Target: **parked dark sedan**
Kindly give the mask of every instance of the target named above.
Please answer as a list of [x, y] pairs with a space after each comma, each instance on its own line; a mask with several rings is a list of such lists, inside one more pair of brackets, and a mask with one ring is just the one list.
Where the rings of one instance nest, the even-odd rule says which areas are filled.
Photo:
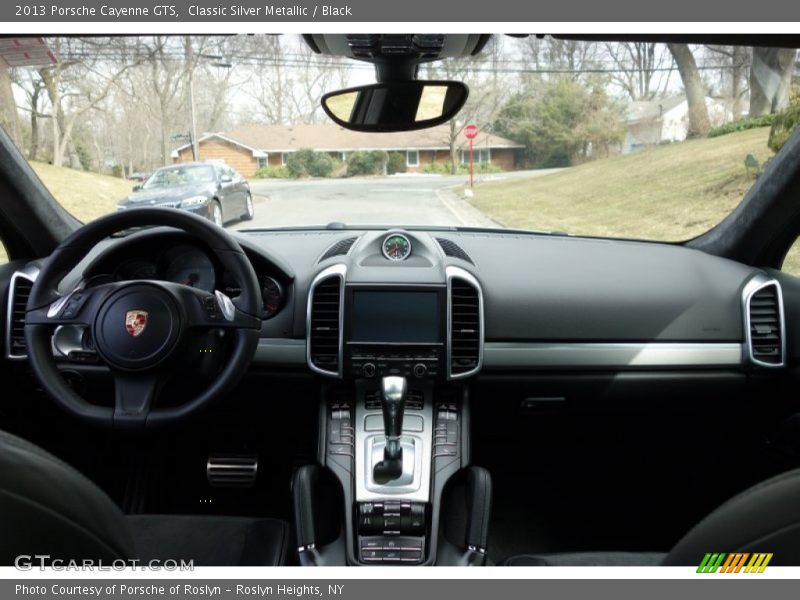
[[147, 207], [167, 207], [189, 211], [204, 217], [220, 226], [229, 221], [236, 219], [251, 220], [254, 215], [253, 200], [247, 180], [225, 164], [195, 162], [167, 166], [155, 171], [144, 184], [135, 186], [131, 194], [118, 203], [118, 210]]

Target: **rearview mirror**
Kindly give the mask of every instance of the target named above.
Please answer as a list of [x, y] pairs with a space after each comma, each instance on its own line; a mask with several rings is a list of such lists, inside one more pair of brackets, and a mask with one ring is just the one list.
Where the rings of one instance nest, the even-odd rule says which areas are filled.
[[326, 94], [322, 99], [322, 107], [331, 119], [344, 128], [368, 132], [392, 132], [416, 130], [435, 126], [450, 120], [461, 110], [470, 92], [464, 83], [451, 81], [399, 81], [351, 88]]

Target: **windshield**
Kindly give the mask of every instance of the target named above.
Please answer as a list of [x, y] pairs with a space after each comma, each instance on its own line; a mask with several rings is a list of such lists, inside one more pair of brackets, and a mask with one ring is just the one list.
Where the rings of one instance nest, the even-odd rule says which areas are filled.
[[153, 189], [169, 188], [193, 184], [210, 183], [215, 181], [214, 167], [205, 165], [170, 167], [157, 170], [144, 184], [142, 188], [146, 190]]
[[[231, 229], [344, 225], [479, 227], [681, 242], [708, 231], [734, 209], [800, 121], [796, 49], [745, 46], [579, 41], [546, 37], [493, 35], [478, 55], [420, 64], [419, 79], [464, 81], [471, 90], [465, 106], [453, 120], [433, 128], [399, 133], [360, 133], [333, 125], [319, 104], [327, 92], [376, 82], [375, 68], [367, 62], [314, 53], [299, 35], [20, 38], [21, 43], [42, 45], [38, 61], [10, 68], [8, 84], [17, 103], [6, 129], [55, 198], [82, 222], [134, 205], [147, 189], [164, 191], [155, 201], [179, 210], [189, 210]], [[207, 193], [179, 191], [182, 185], [215, 181], [214, 164], [222, 175]]]

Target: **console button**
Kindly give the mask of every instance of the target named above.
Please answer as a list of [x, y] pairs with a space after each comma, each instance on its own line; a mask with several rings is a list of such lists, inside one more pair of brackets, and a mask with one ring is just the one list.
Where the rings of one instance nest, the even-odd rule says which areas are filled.
[[329, 445], [329, 454], [334, 455], [339, 455], [353, 457], [353, 453], [350, 445], [334, 444]]
[[411, 525], [412, 529], [419, 530], [424, 530], [425, 524], [425, 509], [424, 505], [420, 504], [415, 504], [411, 506]]
[[420, 378], [424, 378], [428, 371], [428, 367], [422, 363], [416, 363], [413, 368], [413, 373], [415, 377]]
[[367, 362], [362, 366], [361, 371], [362, 375], [367, 378], [371, 378], [375, 376], [377, 369], [375, 364], [371, 362]]
[[384, 530], [389, 531], [399, 531], [401, 527], [401, 518], [399, 514], [397, 515], [390, 515], [384, 516]]
[[382, 548], [385, 550], [398, 550], [402, 547], [399, 540], [395, 539], [387, 539], [382, 544]]
[[401, 560], [402, 552], [399, 550], [383, 550], [383, 562], [398, 562]]
[[379, 549], [371, 549], [367, 550], [362, 550], [362, 560], [365, 562], [379, 562], [383, 560], [383, 551]]
[[421, 561], [422, 557], [421, 550], [402, 550], [400, 553], [400, 560], [403, 562], [417, 562]]

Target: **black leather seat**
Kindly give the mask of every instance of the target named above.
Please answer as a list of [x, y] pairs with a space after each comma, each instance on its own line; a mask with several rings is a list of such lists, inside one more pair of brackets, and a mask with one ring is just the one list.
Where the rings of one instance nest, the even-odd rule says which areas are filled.
[[770, 565], [781, 566], [800, 566], [800, 470], [793, 470], [772, 478], [746, 490], [725, 503], [700, 522], [675, 545], [667, 554], [610, 552], [521, 555], [508, 559], [505, 564], [511, 566], [650, 566], [659, 565], [682, 566], [698, 566], [707, 552], [722, 552], [773, 553]]
[[42, 449], [22, 439], [0, 431], [0, 529], [2, 536], [0, 547], [0, 565], [12, 565], [18, 555], [48, 555], [53, 559], [70, 560], [93, 559], [108, 562], [119, 559], [138, 559], [142, 561], [174, 559], [193, 560], [195, 566], [280, 565], [285, 561], [289, 544], [289, 527], [281, 520], [235, 517], [140, 515], [126, 517], [105, 493], [75, 469]]

